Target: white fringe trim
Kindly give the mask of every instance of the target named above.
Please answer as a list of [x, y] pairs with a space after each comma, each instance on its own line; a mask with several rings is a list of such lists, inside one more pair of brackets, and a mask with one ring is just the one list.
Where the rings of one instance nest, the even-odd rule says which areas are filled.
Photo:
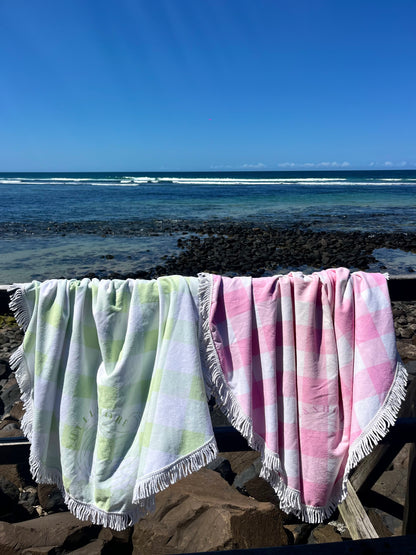
[[390, 389], [382, 406], [367, 427], [350, 447], [349, 454], [341, 486], [341, 491], [336, 492], [324, 507], [309, 506], [301, 502], [301, 496], [299, 491], [287, 486], [281, 474], [284, 474], [279, 456], [268, 449], [263, 438], [254, 432], [252, 419], [243, 412], [227, 382], [224, 377], [219, 359], [210, 330], [209, 319], [212, 298], [213, 280], [211, 275], [203, 273], [199, 275], [199, 304], [203, 333], [202, 337], [203, 345], [201, 352], [205, 354], [208, 372], [206, 378], [208, 386], [213, 393], [219, 406], [232, 425], [243, 435], [250, 447], [261, 453], [262, 465], [260, 476], [267, 480], [273, 488], [278, 496], [281, 509], [288, 513], [293, 513], [299, 518], [306, 522], [315, 524], [320, 523], [330, 517], [337, 507], [345, 498], [347, 494], [347, 484], [349, 473], [364, 457], [368, 455], [394, 424], [402, 402], [406, 396], [407, 376], [407, 371], [401, 361], [397, 360], [395, 375]]
[[[26, 366], [23, 347], [23, 342], [10, 357], [9, 362], [11, 368], [15, 375], [21, 394], [21, 398], [25, 411], [21, 421], [21, 428], [24, 435], [31, 441], [32, 437], [33, 408], [32, 393], [33, 388], [31, 378]], [[31, 316], [24, 295], [24, 291], [22, 286], [18, 284], [13, 284], [8, 289], [9, 293], [13, 292], [9, 305], [20, 328], [25, 332], [28, 328]]]
[[77, 518], [81, 520], [88, 520], [95, 524], [99, 525], [120, 531], [132, 526], [141, 518], [155, 509], [154, 497], [152, 496], [142, 502], [130, 511], [125, 513], [107, 512], [91, 504], [77, 500], [66, 491], [63, 485], [61, 470], [47, 468], [36, 456], [31, 445], [31, 453], [29, 461], [31, 471], [33, 478], [37, 483], [52, 484], [56, 485], [61, 491], [65, 503], [68, 507], [69, 511]]
[[175, 483], [181, 479], [199, 470], [215, 460], [218, 454], [218, 450], [214, 435], [210, 440], [201, 447], [171, 464], [141, 479], [136, 485], [134, 489], [133, 498], [133, 503], [142, 503], [142, 500], [151, 496], [165, 489], [170, 485]]
[[77, 518], [81, 520], [88, 520], [97, 525], [101, 525], [119, 531], [121, 531], [135, 524], [138, 520], [154, 510], [154, 499], [148, 499], [146, 504], [138, 505], [133, 511], [126, 513], [105, 512], [92, 505], [78, 501], [68, 494], [65, 494], [65, 501], [71, 513]]
[[11, 356], [9, 360], [10, 366], [15, 375], [20, 391], [24, 409], [24, 413], [21, 422], [21, 428], [24, 435], [31, 441], [32, 437], [33, 407], [32, 390], [33, 390], [29, 372], [27, 371], [24, 356], [23, 345], [21, 345]]
[[342, 500], [345, 499], [347, 491], [347, 480], [349, 472], [366, 456], [370, 454], [374, 447], [384, 438], [396, 421], [402, 403], [406, 397], [408, 378], [408, 372], [398, 356], [396, 364], [395, 375], [391, 386], [382, 406], [367, 427], [354, 442], [350, 447], [349, 455], [344, 475], [342, 491]]
[[12, 311], [15, 318], [20, 328], [26, 331], [30, 321], [31, 315], [24, 296], [23, 284], [12, 284], [7, 290], [11, 296], [9, 306]]
[[155, 510], [155, 494], [172, 484], [205, 466], [214, 460], [218, 453], [214, 435], [207, 443], [197, 450], [183, 457], [174, 463], [143, 479], [134, 487], [132, 503], [138, 506], [128, 513], [106, 512], [91, 504], [77, 500], [66, 491], [64, 487], [60, 470], [47, 468], [33, 452], [33, 446], [31, 446], [30, 467], [33, 478], [37, 483], [56, 484], [61, 491], [65, 502], [72, 514], [81, 520], [89, 520], [94, 524], [100, 525], [120, 531], [134, 525], [137, 521]]

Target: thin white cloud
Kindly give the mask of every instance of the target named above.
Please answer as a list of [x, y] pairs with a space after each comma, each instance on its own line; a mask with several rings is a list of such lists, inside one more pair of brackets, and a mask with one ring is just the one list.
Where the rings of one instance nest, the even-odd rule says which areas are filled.
[[345, 168], [351, 165], [348, 161], [344, 161], [340, 163], [336, 161], [322, 161], [320, 162], [311, 162], [299, 163], [289, 162], [279, 163], [278, 166], [284, 168]]
[[403, 168], [410, 165], [410, 166], [414, 164], [407, 162], [409, 161], [401, 160], [403, 161], [399, 161], [391, 162], [393, 161], [377, 162], [372, 161], [374, 162], [369, 163], [369, 167], [376, 167], [395, 168]]
[[247, 169], [257, 169], [264, 168], [267, 166], [264, 164], [259, 162], [254, 164], [246, 163], [244, 164], [240, 167]]
[[232, 169], [234, 167], [230, 165], [218, 164], [216, 165], [211, 165], [210, 168], [212, 170]]

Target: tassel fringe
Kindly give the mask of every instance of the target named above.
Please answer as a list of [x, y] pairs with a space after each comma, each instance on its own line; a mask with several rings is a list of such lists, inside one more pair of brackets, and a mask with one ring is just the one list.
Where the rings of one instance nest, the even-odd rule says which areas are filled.
[[407, 371], [401, 361], [397, 360], [395, 376], [384, 403], [365, 431], [360, 435], [350, 448], [350, 451], [341, 485], [324, 507], [309, 506], [301, 502], [301, 496], [299, 491], [287, 486], [283, 477], [284, 473], [279, 456], [268, 449], [263, 438], [254, 432], [252, 419], [244, 414], [226, 381], [222, 371], [220, 361], [213, 340], [209, 324], [209, 319], [212, 296], [213, 279], [210, 274], [199, 274], [200, 283], [199, 288], [199, 304], [202, 323], [202, 344], [201, 351], [206, 359], [207, 374], [206, 379], [208, 388], [215, 396], [217, 403], [230, 422], [244, 437], [250, 447], [261, 453], [262, 467], [260, 476], [270, 483], [278, 496], [281, 509], [288, 513], [292, 513], [306, 522], [317, 524], [329, 518], [347, 495], [347, 484], [349, 473], [364, 457], [368, 455], [394, 424], [402, 402], [406, 396], [407, 376]]
[[94, 524], [101, 525], [120, 531], [134, 525], [137, 521], [155, 510], [155, 494], [172, 484], [205, 466], [214, 460], [218, 455], [215, 439], [213, 436], [210, 441], [196, 451], [184, 457], [172, 465], [161, 470], [135, 485], [132, 503], [137, 505], [132, 511], [125, 513], [106, 512], [90, 504], [82, 502], [72, 497], [64, 488], [61, 473], [58, 469], [47, 469], [44, 465], [34, 454], [32, 448], [29, 462], [32, 475], [34, 480], [39, 483], [54, 484], [61, 490], [64, 500], [72, 514], [81, 520], [89, 520]]
[[81, 520], [88, 520], [97, 525], [101, 525], [119, 531], [121, 531], [133, 525], [141, 518], [145, 516], [154, 509], [154, 504], [153, 500], [147, 500], [149, 502], [145, 505], [139, 505], [131, 512], [122, 514], [118, 513], [105, 512], [95, 507], [77, 500], [66, 494], [65, 497], [65, 501], [71, 513], [77, 518]]
[[8, 292], [11, 296], [9, 306], [20, 328], [24, 331], [26, 331], [30, 321], [30, 313], [25, 301], [24, 296], [23, 288], [18, 284], [13, 284], [8, 288]]
[[[21, 421], [21, 428], [24, 435], [31, 441], [32, 439], [32, 433], [33, 411], [31, 394], [32, 388], [29, 372], [27, 372], [22, 343], [10, 357], [9, 361], [11, 369], [15, 374], [16, 380], [19, 386], [21, 394], [21, 398], [24, 408], [24, 414]], [[25, 301], [23, 289], [19, 284], [13, 284], [8, 288], [8, 292], [12, 294], [9, 306], [20, 328], [25, 332], [29, 326], [30, 318], [30, 313], [27, 305]]]
[[395, 375], [390, 389], [382, 406], [368, 426], [354, 442], [351, 447], [345, 471], [342, 491], [344, 500], [347, 492], [347, 478], [351, 470], [356, 467], [361, 460], [370, 453], [380, 440], [384, 438], [396, 421], [402, 403], [406, 396], [408, 378], [408, 374], [407, 370], [400, 359], [397, 359]]
[[54, 484], [60, 489], [65, 503], [68, 507], [69, 511], [77, 518], [81, 520], [88, 520], [95, 524], [99, 525], [120, 531], [132, 526], [141, 518], [155, 509], [154, 496], [144, 500], [130, 511], [126, 513], [106, 512], [90, 504], [75, 499], [64, 489], [61, 472], [55, 469], [47, 469], [41, 461], [31, 452], [29, 461], [31, 471], [33, 478], [37, 483]]
[[150, 497], [189, 475], [207, 465], [217, 457], [218, 453], [215, 437], [212, 437], [206, 444], [197, 450], [172, 464], [149, 476], [142, 479], [134, 488], [133, 499], [133, 503], [142, 503], [143, 499]]

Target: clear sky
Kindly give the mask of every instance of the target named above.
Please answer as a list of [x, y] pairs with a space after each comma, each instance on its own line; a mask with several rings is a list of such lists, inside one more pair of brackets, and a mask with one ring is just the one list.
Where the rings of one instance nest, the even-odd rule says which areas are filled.
[[0, 171], [155, 171], [281, 169], [416, 169], [416, 0], [0, 0]]

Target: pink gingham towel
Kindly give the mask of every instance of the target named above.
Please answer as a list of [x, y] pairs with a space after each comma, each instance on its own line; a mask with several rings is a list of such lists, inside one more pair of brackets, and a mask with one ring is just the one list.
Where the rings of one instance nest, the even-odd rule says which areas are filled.
[[247, 440], [251, 447], [262, 452], [262, 475], [277, 492], [282, 510], [294, 513], [306, 521], [315, 523], [329, 517], [346, 495], [348, 473], [377, 443], [394, 423], [406, 390], [407, 373], [397, 354], [390, 300], [385, 275], [360, 272], [350, 273], [345, 267], [305, 275], [297, 271], [288, 275], [262, 278], [237, 277], [230, 278], [207, 274], [200, 274], [200, 307], [207, 366], [207, 381], [224, 413]]

